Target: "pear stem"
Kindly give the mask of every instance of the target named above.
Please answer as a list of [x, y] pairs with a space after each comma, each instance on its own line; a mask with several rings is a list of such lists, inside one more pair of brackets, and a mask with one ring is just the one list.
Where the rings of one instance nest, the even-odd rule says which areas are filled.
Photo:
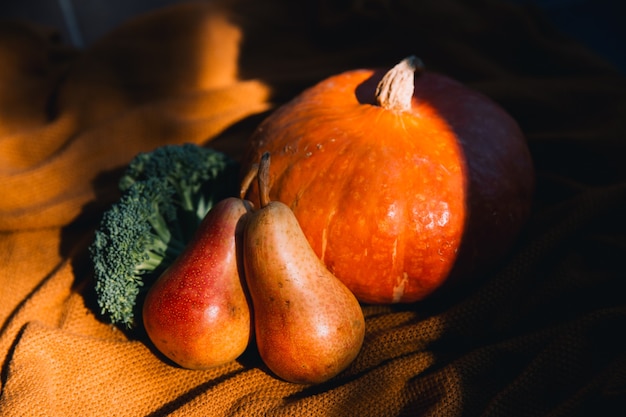
[[258, 173], [259, 167], [259, 163], [254, 163], [248, 172], [243, 179], [241, 184], [240, 193], [240, 198], [245, 200], [245, 196], [252, 182], [256, 177]]
[[385, 109], [403, 112], [410, 110], [414, 91], [414, 80], [416, 72], [421, 73], [424, 69], [424, 65], [422, 61], [415, 56], [409, 56], [389, 70], [383, 77], [377, 86], [375, 94], [377, 104]]
[[264, 152], [261, 158], [258, 169], [258, 176], [257, 174], [259, 192], [260, 204], [261, 208], [265, 207], [270, 203], [269, 190], [269, 176], [270, 154], [269, 152]]

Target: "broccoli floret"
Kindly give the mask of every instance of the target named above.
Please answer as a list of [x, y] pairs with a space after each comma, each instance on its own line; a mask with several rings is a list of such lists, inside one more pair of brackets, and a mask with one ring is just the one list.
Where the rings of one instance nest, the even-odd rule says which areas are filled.
[[145, 181], [150, 178], [160, 178], [168, 183], [174, 189], [176, 196], [175, 203], [178, 208], [179, 219], [176, 226], [181, 228], [182, 239], [187, 241], [193, 233], [201, 220], [216, 200], [223, 197], [225, 192], [231, 195], [237, 176], [237, 168], [232, 160], [222, 153], [192, 144], [171, 145], [158, 148], [152, 152], [137, 155], [130, 163], [126, 172], [120, 180], [119, 187], [121, 191], [127, 191], [134, 183]]
[[217, 151], [190, 144], [165, 146], [150, 152], [137, 155], [129, 165], [119, 183], [121, 198], [104, 213], [93, 242], [89, 248], [94, 267], [95, 285], [97, 300], [103, 314], [113, 323], [133, 328], [139, 307], [139, 297], [148, 289], [150, 285], [181, 252], [193, 235], [199, 224], [213, 204], [222, 199], [237, 194], [237, 180], [238, 168], [234, 160]]

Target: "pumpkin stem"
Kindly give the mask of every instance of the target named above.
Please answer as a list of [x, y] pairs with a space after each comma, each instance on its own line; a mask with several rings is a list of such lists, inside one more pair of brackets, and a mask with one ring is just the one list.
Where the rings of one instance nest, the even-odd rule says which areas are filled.
[[407, 111], [411, 109], [411, 102], [414, 90], [414, 77], [416, 72], [422, 72], [424, 68], [422, 61], [415, 56], [409, 56], [389, 70], [383, 77], [377, 86], [375, 93], [377, 104], [382, 107], [388, 110]]
[[258, 169], [258, 183], [260, 203], [260, 207], [262, 208], [266, 206], [270, 203], [269, 192], [269, 175], [270, 153], [265, 151], [261, 157]]

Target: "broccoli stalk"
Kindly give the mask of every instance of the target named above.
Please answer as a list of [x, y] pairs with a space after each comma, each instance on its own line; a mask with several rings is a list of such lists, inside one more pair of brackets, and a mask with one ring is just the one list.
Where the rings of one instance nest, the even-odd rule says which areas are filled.
[[95, 291], [101, 311], [112, 323], [132, 328], [139, 308], [139, 299], [150, 285], [181, 252], [191, 238], [203, 218], [214, 203], [226, 197], [236, 195], [238, 167], [234, 161], [220, 152], [190, 144], [164, 146], [151, 152], [139, 154], [131, 162], [119, 183], [121, 198], [104, 213], [93, 242], [89, 248], [94, 267]]

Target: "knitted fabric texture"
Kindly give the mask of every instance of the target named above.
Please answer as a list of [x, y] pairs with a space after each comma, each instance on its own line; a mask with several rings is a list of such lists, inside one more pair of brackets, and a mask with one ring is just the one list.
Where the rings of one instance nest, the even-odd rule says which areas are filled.
[[[495, 0], [293, 2], [245, 1], [182, 3], [142, 15], [124, 24], [87, 49], [79, 52], [60, 43], [54, 32], [25, 23], [0, 23], [0, 414], [4, 416], [425, 416], [623, 416], [626, 409], [626, 282], [622, 264], [626, 257], [626, 167], [626, 77], [581, 45], [558, 34], [530, 10]], [[88, 248], [101, 215], [118, 197], [117, 179], [134, 155], [166, 144], [201, 143], [240, 158], [251, 131], [270, 110], [327, 76], [351, 68], [388, 67], [409, 54], [419, 55], [429, 69], [447, 74], [495, 99], [518, 121], [527, 137], [537, 170], [537, 187], [532, 216], [513, 250], [491, 272], [469, 278], [462, 290], [435, 294], [431, 299], [411, 305], [365, 306], [366, 334], [363, 350], [347, 370], [325, 384], [310, 386], [287, 383], [269, 374], [252, 349], [236, 361], [208, 371], [184, 370], [162, 359], [143, 336], [131, 336], [105, 322], [95, 300]]]

